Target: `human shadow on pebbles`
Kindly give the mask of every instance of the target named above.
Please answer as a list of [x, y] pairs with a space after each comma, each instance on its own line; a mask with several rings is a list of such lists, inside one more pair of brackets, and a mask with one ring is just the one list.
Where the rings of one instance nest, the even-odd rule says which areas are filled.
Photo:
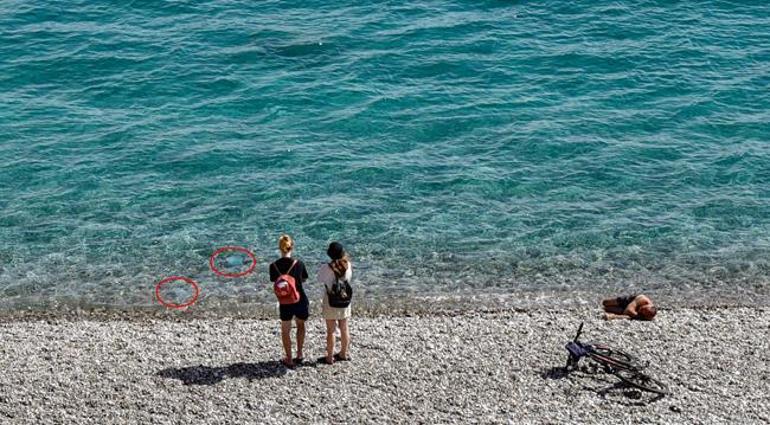
[[281, 376], [287, 373], [287, 368], [278, 361], [266, 361], [255, 363], [237, 363], [223, 367], [196, 366], [177, 368], [168, 368], [160, 371], [156, 374], [161, 377], [181, 380], [186, 385], [213, 385], [222, 381], [227, 378], [245, 378], [251, 381], [254, 380]]

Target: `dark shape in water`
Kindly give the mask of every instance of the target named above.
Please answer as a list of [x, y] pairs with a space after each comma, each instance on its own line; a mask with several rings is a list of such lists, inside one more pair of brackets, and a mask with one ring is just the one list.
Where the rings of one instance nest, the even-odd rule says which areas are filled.
[[245, 265], [246, 261], [245, 257], [236, 255], [234, 255], [226, 258], [226, 262], [229, 267], [233, 267]]

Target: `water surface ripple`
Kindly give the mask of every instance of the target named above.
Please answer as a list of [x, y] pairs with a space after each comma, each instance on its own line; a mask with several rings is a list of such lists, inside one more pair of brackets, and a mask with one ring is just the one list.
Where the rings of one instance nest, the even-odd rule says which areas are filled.
[[[154, 284], [166, 275], [188, 275], [201, 282], [202, 303], [270, 301], [264, 262], [276, 255], [275, 242], [281, 231], [297, 237], [297, 254], [315, 269], [329, 240], [341, 239], [353, 254], [362, 294], [396, 296], [407, 293], [450, 294], [480, 292], [665, 289], [696, 297], [716, 291], [768, 294], [770, 263], [770, 6], [767, 2], [546, 1], [535, 4], [508, 1], [340, 2], [217, 1], [31, 2], [0, 0], [0, 306], [99, 304], [128, 307], [152, 305]], [[207, 268], [208, 255], [221, 245], [248, 245], [260, 259], [257, 275], [234, 281], [219, 280]]]

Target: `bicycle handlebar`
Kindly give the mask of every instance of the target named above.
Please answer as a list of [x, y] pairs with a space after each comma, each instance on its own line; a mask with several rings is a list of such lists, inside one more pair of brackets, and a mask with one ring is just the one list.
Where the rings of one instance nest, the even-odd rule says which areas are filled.
[[582, 332], [583, 327], [584, 323], [582, 321], [579, 326], [578, 330], [573, 341], [576, 342], [578, 341], [579, 337]]

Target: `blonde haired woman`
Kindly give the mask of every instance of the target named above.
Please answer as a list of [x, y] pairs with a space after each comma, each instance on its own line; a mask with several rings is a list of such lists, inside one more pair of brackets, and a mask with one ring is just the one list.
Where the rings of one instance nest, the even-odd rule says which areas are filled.
[[[309, 302], [302, 284], [308, 277], [307, 271], [302, 261], [292, 258], [294, 243], [290, 236], [284, 234], [279, 237], [279, 249], [282, 257], [269, 265], [270, 280], [274, 283], [282, 274], [288, 274], [294, 278], [300, 298], [296, 304], [283, 304], [279, 305], [282, 341], [285, 356], [282, 361], [285, 366], [292, 367], [303, 361], [303, 348], [305, 336], [305, 322], [309, 316]], [[291, 321], [293, 317], [296, 323], [297, 357], [292, 359]]]
[[[335, 360], [340, 361], [346, 361], [350, 360], [349, 352], [350, 340], [348, 325], [348, 320], [351, 316], [350, 298], [353, 294], [349, 284], [352, 278], [352, 268], [350, 260], [343, 247], [339, 242], [332, 242], [327, 249], [327, 254], [332, 261], [320, 267], [317, 274], [317, 279], [325, 288], [322, 305], [322, 313], [326, 322], [327, 336], [326, 356], [320, 360], [327, 364], [333, 364]], [[342, 284], [344, 299], [346, 296], [346, 307], [335, 307], [330, 305], [338, 301], [337, 297], [333, 295], [335, 299], [330, 303], [330, 296], [336, 284]], [[338, 354], [333, 354], [335, 343], [335, 326], [339, 326], [341, 339], [340, 344], [340, 350]]]

